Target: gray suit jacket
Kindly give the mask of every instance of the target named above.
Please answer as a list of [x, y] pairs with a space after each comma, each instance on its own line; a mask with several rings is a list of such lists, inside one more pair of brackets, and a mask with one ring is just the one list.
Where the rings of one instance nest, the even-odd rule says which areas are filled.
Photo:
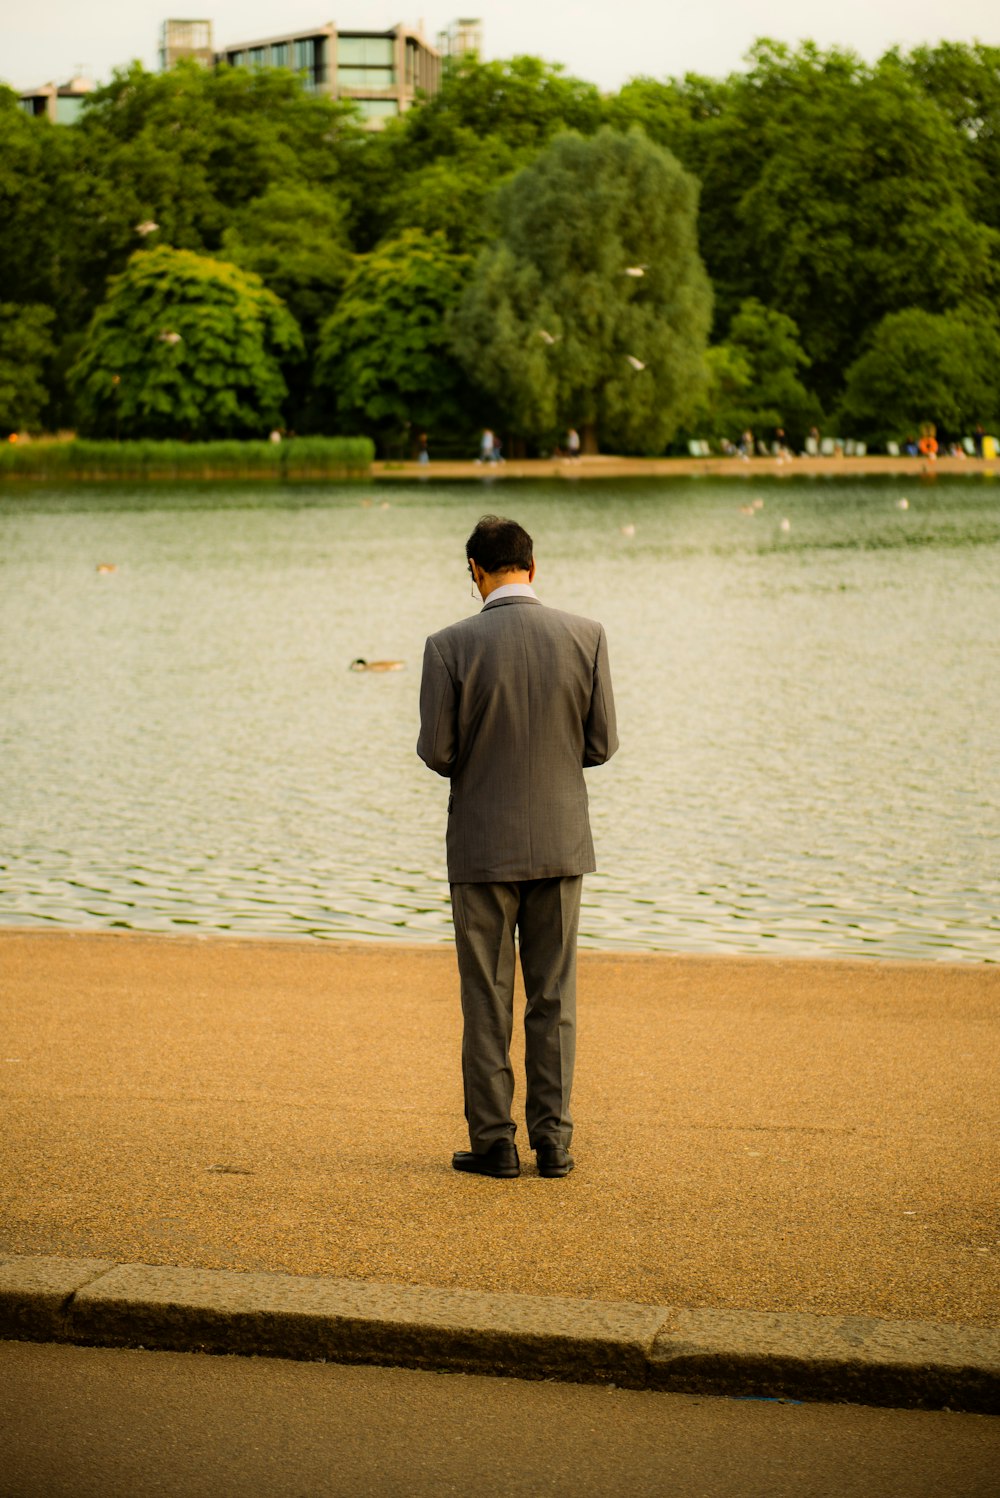
[[447, 837], [448, 876], [451, 883], [517, 881], [587, 873], [596, 868], [583, 767], [605, 763], [618, 747], [606, 638], [600, 623], [542, 606], [535, 598], [510, 596], [486, 604], [480, 613], [430, 636], [426, 642], [420, 697], [421, 730], [416, 751], [430, 768], [451, 780]]

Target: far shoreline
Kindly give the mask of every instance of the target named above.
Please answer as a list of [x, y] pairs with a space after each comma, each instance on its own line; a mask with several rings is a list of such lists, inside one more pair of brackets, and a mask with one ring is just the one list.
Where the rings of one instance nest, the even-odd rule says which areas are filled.
[[864, 456], [731, 458], [727, 456], [638, 458], [609, 455], [504, 460], [496, 464], [472, 460], [373, 460], [369, 468], [335, 471], [283, 471], [279, 468], [207, 467], [179, 471], [169, 466], [117, 470], [98, 468], [82, 472], [57, 468], [32, 471], [0, 471], [0, 488], [128, 483], [272, 483], [281, 487], [300, 483], [361, 484], [377, 481], [412, 483], [546, 481], [583, 482], [615, 480], [686, 479], [699, 478], [747, 480], [906, 478], [932, 482], [938, 477], [993, 478], [1000, 476], [1000, 459], [942, 457], [932, 462], [925, 458], [874, 454]]
[[797, 457], [756, 457], [745, 459], [726, 456], [642, 458], [595, 455], [576, 458], [514, 459], [488, 464], [477, 461], [373, 461], [369, 475], [371, 479], [437, 481], [544, 479], [581, 480], [632, 478], [684, 478], [701, 477], [743, 479], [810, 477], [914, 477], [931, 480], [938, 475], [996, 477], [1000, 472], [1000, 462], [993, 459], [944, 457], [930, 462], [926, 458], [875, 454], [863, 456]]

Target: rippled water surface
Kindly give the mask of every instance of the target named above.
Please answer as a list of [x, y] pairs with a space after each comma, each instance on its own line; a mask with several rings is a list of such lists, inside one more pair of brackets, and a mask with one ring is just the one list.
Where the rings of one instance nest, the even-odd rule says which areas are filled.
[[[416, 760], [417, 692], [424, 635], [471, 612], [463, 539], [484, 509], [514, 513], [534, 534], [542, 601], [601, 618], [608, 629], [623, 745], [616, 759], [587, 775], [601, 872], [586, 882], [581, 941], [592, 947], [989, 960], [1000, 957], [1000, 485], [984, 481], [735, 480], [493, 485], [81, 487], [0, 489], [0, 922], [437, 941], [451, 935], [443, 840], [447, 785]], [[348, 671], [354, 656], [403, 658], [407, 670], [379, 676]]]

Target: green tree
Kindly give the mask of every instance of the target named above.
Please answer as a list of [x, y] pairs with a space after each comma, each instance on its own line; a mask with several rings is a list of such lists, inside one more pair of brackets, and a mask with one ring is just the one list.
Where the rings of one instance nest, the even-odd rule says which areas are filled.
[[546, 446], [559, 440], [560, 429], [582, 418], [562, 416], [559, 373], [553, 354], [563, 339], [563, 320], [548, 294], [548, 288], [538, 267], [502, 240], [481, 254], [453, 322], [453, 348], [474, 386], [486, 397], [482, 407], [490, 425], [499, 421], [518, 436]]
[[495, 399], [501, 419], [515, 422], [520, 433], [541, 443], [571, 424], [580, 427], [588, 448], [598, 442], [628, 451], [662, 451], [693, 402], [703, 377], [703, 354], [711, 310], [711, 294], [696, 242], [697, 187], [673, 157], [636, 130], [625, 136], [606, 127], [590, 139], [563, 133], [501, 190], [498, 199], [499, 240], [483, 251], [455, 322], [455, 348], [467, 372]]
[[456, 154], [472, 138], [501, 140], [512, 153], [535, 152], [558, 132], [569, 128], [583, 134], [593, 134], [601, 124], [602, 99], [596, 85], [566, 75], [562, 67], [532, 56], [518, 56], [508, 60], [483, 62], [471, 54], [447, 65], [441, 90], [403, 118], [410, 165]]
[[443, 237], [411, 229], [357, 259], [337, 307], [320, 329], [315, 384], [342, 429], [361, 429], [376, 436], [383, 450], [407, 442], [406, 432], [450, 433], [467, 425], [462, 413], [462, 377], [449, 353], [447, 324], [469, 271], [469, 258], [449, 253]]
[[289, 387], [288, 424], [299, 431], [317, 430], [321, 419], [311, 393], [312, 370], [320, 325], [334, 309], [354, 261], [347, 240], [347, 216], [342, 203], [329, 191], [319, 191], [297, 183], [274, 187], [236, 212], [224, 233], [221, 254], [229, 262], [255, 272], [286, 303], [302, 331], [307, 356], [283, 369]]
[[593, 85], [565, 75], [561, 67], [529, 56], [485, 63], [471, 54], [446, 65], [440, 92], [425, 99], [366, 141], [359, 163], [364, 202], [357, 226], [359, 244], [366, 248], [409, 227], [444, 233], [453, 252], [475, 252], [490, 235], [492, 203], [498, 186], [518, 168], [528, 163], [558, 131], [569, 128], [590, 135], [600, 126], [602, 106], [598, 89]]
[[47, 399], [45, 372], [54, 352], [50, 330], [54, 316], [53, 310], [43, 305], [21, 305], [2, 303], [0, 307], [0, 434], [38, 428]]
[[752, 373], [746, 356], [728, 342], [709, 347], [705, 354], [706, 380], [699, 395], [688, 414], [684, 427], [686, 435], [700, 439], [732, 440], [748, 426], [753, 427]]
[[90, 323], [81, 354], [69, 374], [84, 435], [191, 439], [260, 436], [281, 422], [287, 388], [280, 366], [303, 347], [297, 324], [277, 297], [253, 273], [191, 252], [161, 247], [133, 254], [124, 272], [111, 280], [106, 298]]
[[991, 300], [997, 283], [997, 237], [988, 223], [998, 198], [986, 209], [987, 186], [975, 161], [988, 162], [994, 117], [987, 50], [958, 57], [945, 49], [905, 65], [893, 53], [871, 68], [850, 52], [804, 44], [796, 51], [766, 39], [755, 44], [747, 70], [718, 84], [694, 77], [663, 83], [637, 79], [605, 106], [611, 119], [634, 121], [672, 150], [702, 182], [699, 240], [716, 295], [716, 314], [721, 331], [750, 296], [789, 315], [799, 327], [817, 395], [829, 406], [842, 388], [844, 371], [873, 325], [888, 312], [920, 304], [931, 310]]
[[941, 42], [938, 46], [917, 48], [901, 63], [924, 93], [950, 120], [974, 175], [974, 192], [970, 205], [976, 217], [996, 228], [1000, 226], [1000, 47]]
[[[945, 116], [892, 60], [870, 71], [851, 55], [805, 47], [795, 54], [772, 44], [759, 45], [726, 129], [717, 129], [705, 169], [713, 215], [709, 237], [715, 251], [725, 235], [741, 243], [742, 251], [728, 250], [714, 267], [727, 279], [723, 299], [753, 295], [790, 315], [800, 327], [821, 397], [830, 399], [870, 327], [885, 313], [913, 305], [958, 306], [991, 294], [997, 236], [970, 213], [973, 183], [959, 136]], [[730, 177], [734, 162], [742, 172], [738, 185]], [[726, 202], [719, 190], [727, 185], [732, 189]]]
[[265, 193], [234, 211], [222, 236], [221, 255], [228, 261], [254, 272], [286, 303], [308, 340], [335, 305], [352, 265], [345, 210], [333, 193], [316, 190], [299, 183], [271, 186]]
[[0, 84], [0, 292], [7, 301], [21, 304], [40, 303], [62, 308], [72, 307], [71, 281], [74, 256], [71, 186], [75, 173], [72, 132], [26, 115], [13, 92]]
[[993, 424], [1000, 415], [1000, 336], [995, 326], [967, 308], [937, 315], [914, 307], [886, 316], [874, 331], [869, 347], [849, 368], [839, 415], [845, 430], [877, 443], [915, 432], [923, 421], [932, 421], [952, 437], [969, 433], [977, 423]]
[[800, 441], [811, 426], [822, 419], [821, 407], [799, 378], [799, 371], [808, 366], [809, 360], [799, 343], [799, 330], [791, 318], [751, 298], [742, 303], [730, 326], [726, 344], [744, 363], [749, 375], [748, 385], [735, 405], [721, 414], [727, 419], [729, 436], [748, 426], [757, 433], [782, 426], [790, 438]]
[[[81, 198], [75, 220], [81, 273], [95, 306], [108, 275], [118, 273], [137, 246], [164, 243], [201, 253], [218, 254], [226, 231], [250, 204], [276, 189], [307, 185], [314, 196], [329, 193], [335, 206], [347, 180], [343, 167], [363, 138], [349, 107], [305, 92], [300, 80], [286, 70], [206, 69], [191, 62], [154, 75], [135, 63], [91, 95], [75, 133], [79, 160]], [[157, 225], [144, 238], [139, 225]]]
[[737, 86], [733, 80], [716, 80], [689, 73], [682, 79], [657, 80], [645, 75], [629, 80], [618, 93], [605, 99], [603, 105], [604, 121], [613, 128], [622, 131], [638, 126], [654, 141], [670, 150], [688, 170], [700, 176], [711, 149], [712, 127], [732, 110], [734, 90]]
[[475, 254], [489, 238], [493, 227], [493, 206], [498, 186], [511, 174], [511, 153], [504, 143], [493, 136], [466, 143], [453, 155], [441, 156], [413, 172], [402, 170], [389, 172], [380, 202], [376, 226], [391, 238], [410, 228], [443, 234], [451, 252]]
[[721, 82], [689, 74], [682, 79], [655, 80], [647, 77], [632, 80], [605, 102], [605, 115], [616, 128], [640, 127], [653, 140], [673, 153], [700, 182], [698, 228], [700, 249], [713, 284], [715, 317], [719, 332], [727, 326], [740, 302], [750, 295], [768, 296], [754, 279], [753, 246], [739, 219], [739, 203], [758, 173], [765, 156], [762, 134], [766, 111], [759, 117], [751, 106], [757, 95], [746, 96], [742, 74]]

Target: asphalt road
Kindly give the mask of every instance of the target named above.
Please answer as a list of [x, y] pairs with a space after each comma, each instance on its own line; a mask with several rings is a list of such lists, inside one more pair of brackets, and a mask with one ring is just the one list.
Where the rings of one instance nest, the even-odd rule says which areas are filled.
[[259, 1498], [473, 1496], [477, 1498], [665, 1498], [973, 1498], [996, 1498], [1000, 1468], [1000, 1421], [981, 1416], [662, 1395], [605, 1388], [385, 1369], [2, 1342], [0, 1349], [0, 1493], [3, 1498], [210, 1498], [243, 1493]]

